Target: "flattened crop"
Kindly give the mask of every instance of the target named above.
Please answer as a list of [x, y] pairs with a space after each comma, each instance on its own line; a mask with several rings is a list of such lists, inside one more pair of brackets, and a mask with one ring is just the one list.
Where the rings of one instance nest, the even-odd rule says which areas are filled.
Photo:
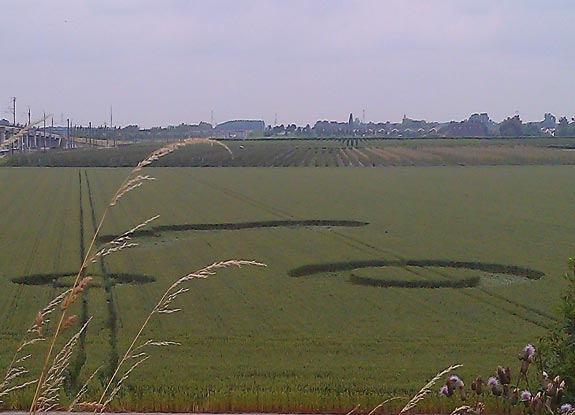
[[[306, 265], [290, 270], [288, 275], [292, 277], [301, 277], [329, 273], [333, 273], [345, 271], [351, 271], [349, 279], [352, 284], [376, 287], [422, 288], [465, 288], [478, 287], [484, 278], [491, 284], [499, 278], [506, 284], [539, 279], [546, 275], [540, 271], [520, 266], [490, 263], [427, 259], [419, 260], [371, 260], [313, 264]], [[405, 271], [414, 274], [408, 277], [399, 278], [392, 273], [386, 272], [386, 268], [399, 267]], [[442, 270], [455, 270], [476, 271], [475, 275], [466, 275], [459, 278]], [[361, 269], [376, 269], [379, 275], [360, 273]], [[413, 269], [425, 269], [432, 271], [426, 275]]]

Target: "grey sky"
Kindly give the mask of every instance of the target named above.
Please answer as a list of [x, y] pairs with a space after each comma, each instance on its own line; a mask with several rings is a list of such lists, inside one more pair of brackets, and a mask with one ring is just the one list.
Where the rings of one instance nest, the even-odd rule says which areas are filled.
[[17, 96], [19, 119], [24, 120], [28, 105], [36, 116], [46, 109], [59, 122], [62, 114], [77, 123], [98, 125], [108, 121], [110, 104], [114, 106], [114, 123], [148, 126], [209, 121], [213, 109], [216, 122], [239, 118], [261, 118], [272, 124], [276, 112], [279, 122], [312, 123], [319, 119], [346, 120], [351, 111], [358, 117], [365, 108], [367, 120], [399, 121], [404, 113], [411, 118], [434, 120], [464, 119], [474, 112], [488, 112], [496, 122], [518, 111], [523, 120], [542, 119], [546, 110], [558, 115], [575, 115], [574, 85], [575, 67], [575, 1], [565, 0], [436, 0], [118, 0], [36, 0], [6, 0], [0, 2], [0, 117], [9, 118], [10, 96]]

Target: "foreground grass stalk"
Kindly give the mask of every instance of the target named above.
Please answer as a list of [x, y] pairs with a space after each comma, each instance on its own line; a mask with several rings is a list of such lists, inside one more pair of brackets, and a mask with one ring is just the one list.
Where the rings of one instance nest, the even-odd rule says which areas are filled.
[[451, 366], [444, 370], [440, 372], [426, 384], [422, 388], [402, 409], [399, 413], [399, 415], [404, 415], [412, 409], [416, 407], [418, 403], [424, 399], [430, 392], [431, 394], [431, 389], [436, 382], [440, 380], [443, 376], [452, 371], [463, 366], [464, 365], [458, 364]]
[[0, 144], [0, 149], [3, 149], [7, 148], [14, 143], [21, 137], [32, 127], [39, 124], [49, 118], [52, 115], [47, 115], [32, 123], [26, 125], [8, 139], [1, 143]]
[[[160, 313], [171, 314], [181, 310], [176, 308], [171, 308], [171, 304], [179, 295], [188, 291], [188, 288], [179, 288], [184, 282], [196, 279], [205, 279], [215, 274], [217, 270], [235, 266], [240, 267], [244, 265], [261, 266], [266, 266], [264, 264], [249, 260], [229, 260], [218, 262], [182, 277], [179, 279], [168, 288], [158, 302], [147, 316], [115, 370], [104, 390], [98, 402], [99, 412], [103, 412], [112, 399], [113, 399], [122, 385], [123, 381], [128, 377], [132, 370], [149, 357], [146, 353], [141, 353], [134, 355], [132, 353], [149, 345], [161, 345], [176, 344], [173, 342], [158, 342], [149, 340], [140, 346], [136, 347], [136, 345], [146, 327], [153, 316]], [[125, 373], [118, 381], [112, 391], [108, 394], [123, 364], [130, 359], [139, 359]]]
[[68, 307], [72, 304], [74, 292], [78, 287], [82, 273], [86, 269], [91, 257], [91, 253], [98, 235], [112, 205], [118, 198], [121, 192], [134, 174], [135, 168], [130, 173], [115, 193], [107, 205], [91, 240], [85, 255], [81, 266], [76, 276], [70, 292], [63, 304], [59, 319], [52, 337], [36, 387], [36, 389], [29, 413], [36, 414], [37, 410], [37, 403], [44, 380], [49, 362], [54, 349], [55, 343], [59, 335], [63, 325]]
[[[21, 389], [36, 383], [36, 380], [27, 381], [16, 385], [9, 386], [23, 376], [30, 372], [25, 366], [25, 362], [31, 357], [30, 353], [27, 354], [23, 352], [27, 347], [39, 342], [44, 341], [43, 334], [43, 330], [44, 324], [48, 322], [49, 316], [68, 294], [68, 290], [55, 297], [49, 304], [39, 311], [32, 325], [27, 331], [20, 345], [14, 354], [5, 375], [3, 380], [0, 384], [0, 398], [13, 391]], [[28, 337], [31, 335], [35, 336], [32, 338]]]
[[[203, 143], [216, 144], [221, 146], [231, 153], [231, 151], [226, 145], [214, 140], [190, 138], [179, 142], [169, 144], [153, 152], [143, 160], [139, 162], [137, 166], [133, 168], [116, 191], [106, 206], [87, 249], [80, 268], [76, 276], [70, 292], [62, 304], [60, 316], [51, 339], [45, 359], [38, 380], [36, 384], [36, 388], [29, 412], [34, 415], [38, 412], [38, 403], [45, 380], [51, 358], [54, 351], [56, 341], [60, 334], [67, 316], [67, 311], [70, 306], [76, 299], [79, 292], [82, 291], [82, 286], [84, 279], [81, 278], [88, 265], [93, 259], [92, 252], [101, 229], [112, 207], [115, 206], [124, 195], [140, 186], [146, 181], [154, 180], [152, 177], [139, 174], [142, 169], [179, 148], [187, 145]], [[28, 125], [24, 130], [19, 132], [20, 136], [32, 125]]]

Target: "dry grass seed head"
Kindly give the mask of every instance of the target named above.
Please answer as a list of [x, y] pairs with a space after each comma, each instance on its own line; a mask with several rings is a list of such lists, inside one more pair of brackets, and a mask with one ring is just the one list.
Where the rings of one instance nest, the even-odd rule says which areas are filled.
[[96, 263], [96, 259], [100, 257], [104, 257], [114, 253], [116, 253], [126, 249], [138, 246], [138, 244], [130, 242], [131, 240], [131, 235], [135, 232], [143, 228], [153, 221], [159, 218], [161, 216], [157, 215], [152, 217], [141, 223], [105, 244], [103, 248], [98, 251], [90, 258], [89, 262]]
[[358, 411], [361, 407], [361, 404], [357, 404], [355, 407], [345, 414], [346, 415], [351, 415]]
[[145, 167], [173, 152], [179, 148], [190, 145], [195, 145], [205, 143], [212, 145], [217, 145], [222, 147], [232, 155], [234, 155], [228, 146], [216, 140], [199, 138], [189, 138], [178, 142], [171, 143], [161, 148], [156, 150], [143, 160], [139, 162], [137, 166], [132, 170], [124, 183], [118, 190], [112, 199], [110, 206], [116, 205], [121, 198], [127, 193], [142, 185], [146, 181], [155, 180], [152, 176], [138, 174]]
[[74, 324], [77, 320], [77, 316], [75, 315], [71, 315], [73, 316], [69, 316], [64, 322], [63, 325], [63, 329], [65, 329], [69, 327]]
[[22, 128], [15, 134], [0, 144], [0, 149], [8, 148], [11, 145], [17, 141], [21, 137], [32, 127], [38, 124], [39, 124], [51, 116], [52, 115], [48, 115], [34, 122], [29, 124]]
[[86, 411], [88, 410], [95, 411], [101, 408], [95, 406], [97, 402], [79, 402], [83, 398], [87, 391], [89, 386], [96, 374], [100, 371], [101, 367], [100, 367], [95, 370], [79, 390], [74, 399], [68, 408], [68, 412], [72, 412], [76, 409]]
[[[39, 312], [35, 318], [34, 324], [28, 331], [28, 333], [38, 333], [38, 322], [40, 322], [44, 325], [49, 322], [48, 316], [54, 311], [59, 304], [63, 303], [72, 290], [73, 289], [68, 289], [57, 296], [52, 300], [41, 310]], [[20, 351], [21, 349], [17, 350]]]
[[[23, 364], [31, 357], [31, 354], [22, 354], [23, 350], [34, 344], [45, 340], [43, 336], [43, 331], [45, 324], [49, 322], [49, 316], [70, 292], [70, 288], [54, 298], [41, 310], [36, 314], [33, 325], [27, 331], [25, 337], [14, 354], [11, 362], [0, 385], [0, 397], [4, 396], [11, 392], [24, 388], [37, 382], [37, 380], [33, 380], [10, 386], [14, 381], [30, 372]], [[30, 334], [35, 336], [29, 339]]]
[[[146, 352], [137, 352], [147, 346], [164, 346], [175, 345], [179, 343], [167, 341], [155, 341], [150, 339], [139, 346], [136, 345], [143, 331], [154, 314], [165, 313], [172, 313], [180, 310], [169, 308], [170, 304], [181, 294], [187, 292], [189, 288], [180, 287], [181, 284], [192, 279], [204, 279], [215, 274], [217, 270], [234, 266], [239, 267], [244, 265], [267, 266], [264, 264], [250, 260], [228, 260], [214, 263], [195, 272], [185, 275], [172, 284], [149, 314], [118, 364], [114, 373], [111, 377], [102, 394], [98, 403], [103, 405], [100, 412], [103, 412], [108, 405], [114, 398], [124, 383], [134, 369], [150, 357]], [[124, 372], [120, 379], [114, 384], [115, 378], [119, 374], [122, 367], [129, 360], [136, 360], [128, 370]]]
[[63, 373], [68, 367], [73, 350], [77, 343], [82, 333], [87, 327], [91, 319], [89, 319], [80, 329], [79, 331], [72, 336], [60, 351], [54, 358], [52, 364], [46, 373], [46, 377], [40, 389], [40, 393], [35, 406], [39, 412], [47, 412], [56, 408], [59, 406], [59, 392], [65, 378]]
[[197, 271], [188, 274], [182, 277], [178, 280], [167, 290], [165, 295], [157, 305], [153, 312], [162, 313], [172, 313], [180, 310], [170, 308], [170, 304], [181, 294], [187, 292], [189, 288], [178, 288], [182, 283], [195, 279], [205, 279], [215, 274], [217, 270], [231, 267], [254, 266], [261, 266], [265, 267], [267, 265], [251, 260], [228, 260], [214, 263]]
[[78, 283], [74, 285], [69, 296], [66, 297], [61, 306], [61, 311], [65, 311], [77, 300], [78, 294], [82, 292], [88, 285], [92, 280], [92, 277], [88, 276], [81, 279]]
[[115, 397], [121, 388], [124, 382], [136, 368], [138, 366], [151, 357], [145, 354], [142, 354], [142, 357], [133, 364], [124, 374], [116, 384], [114, 388], [111, 392], [107, 398], [103, 403], [100, 409], [100, 412], [104, 412], [105, 409], [109, 404]]
[[[57, 302], [52, 302], [52, 309], [61, 302], [61, 316], [58, 324], [55, 329], [37, 384], [30, 412], [35, 414], [38, 410], [46, 411], [55, 407], [57, 400], [58, 391], [63, 380], [61, 373], [68, 365], [72, 350], [80, 335], [87, 325], [83, 326], [77, 334], [73, 336], [58, 355], [54, 357], [52, 365], [48, 367], [54, 345], [62, 327], [66, 325], [65, 316], [67, 310], [76, 300], [78, 295], [90, 281], [90, 276], [80, 280], [82, 272], [90, 261], [92, 249], [109, 210], [113, 206], [128, 192], [142, 185], [146, 181], [155, 179], [153, 177], [139, 174], [142, 168], [172, 152], [180, 147], [192, 144], [207, 143], [221, 145], [231, 154], [231, 150], [224, 144], [208, 139], [187, 139], [180, 142], [170, 144], [155, 151], [142, 161], [133, 169], [120, 187], [119, 187], [104, 211], [88, 248], [84, 259], [73, 285], [72, 289], [61, 296]], [[135, 343], [132, 343], [104, 391], [98, 405], [100, 405], [116, 375], [119, 367], [128, 357]], [[127, 371], [117, 384], [116, 388], [111, 392], [111, 398], [115, 394], [125, 378], [133, 371], [135, 367], [148, 358], [144, 357]], [[134, 245], [125, 240], [116, 244], [115, 250], [101, 252], [102, 256]], [[34, 328], [37, 332], [41, 332], [41, 325], [35, 323]], [[142, 328], [145, 326], [156, 309], [154, 309], [147, 318]], [[135, 342], [141, 334], [141, 328], [135, 338]], [[16, 135], [23, 134], [24, 129]], [[107, 405], [104, 403], [102, 410]], [[202, 277], [205, 274], [197, 274]], [[43, 318], [44, 313], [40, 313]]]
[[368, 415], [372, 415], [386, 404], [391, 401], [399, 399], [404, 399], [400, 397], [393, 397], [385, 400], [378, 405], [370, 411]]
[[35, 318], [33, 330], [37, 333], [38, 337], [43, 337], [43, 333], [44, 321], [43, 317], [40, 311], [39, 311], [36, 316]]
[[446, 369], [440, 372], [426, 384], [422, 388], [405, 406], [399, 413], [401, 415], [406, 413], [412, 409], [431, 392], [431, 387], [445, 375], [450, 372], [462, 366], [463, 365], [458, 364], [449, 367]]

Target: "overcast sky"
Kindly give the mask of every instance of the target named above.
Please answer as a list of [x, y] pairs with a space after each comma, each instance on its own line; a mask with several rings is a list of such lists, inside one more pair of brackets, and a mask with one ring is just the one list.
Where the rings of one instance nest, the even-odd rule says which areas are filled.
[[77, 124], [109, 122], [110, 105], [113, 105], [114, 124], [163, 125], [211, 121], [211, 110], [217, 123], [230, 119], [260, 119], [273, 124], [276, 112], [278, 123], [312, 123], [319, 119], [346, 121], [350, 112], [361, 118], [364, 109], [366, 121], [400, 121], [404, 114], [410, 118], [442, 121], [467, 118], [472, 112], [488, 112], [496, 122], [517, 112], [524, 121], [542, 119], [545, 111], [560, 115], [575, 116], [575, 1], [567, 0], [254, 0], [37, 0], [4, 0], [0, 2], [0, 118], [10, 118], [11, 96], [17, 96], [17, 119], [24, 121], [29, 106], [35, 119], [43, 111], [54, 114], [55, 123], [69, 117]]

